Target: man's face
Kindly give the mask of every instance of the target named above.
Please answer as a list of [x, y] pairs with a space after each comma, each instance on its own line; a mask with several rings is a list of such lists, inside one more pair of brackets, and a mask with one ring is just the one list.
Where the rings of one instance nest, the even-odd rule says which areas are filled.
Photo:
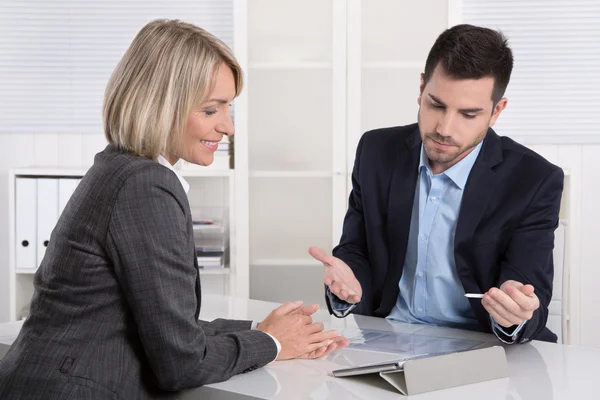
[[492, 93], [494, 86], [494, 78], [486, 77], [479, 79], [456, 79], [448, 76], [438, 63], [427, 85], [424, 81], [424, 74], [421, 74], [421, 85], [418, 100], [419, 105], [418, 122], [424, 149], [434, 173], [440, 173], [446, 170], [461, 160], [473, 150], [485, 137], [488, 127], [493, 126], [501, 112], [506, 106], [507, 101], [504, 97], [494, 106], [492, 98]]

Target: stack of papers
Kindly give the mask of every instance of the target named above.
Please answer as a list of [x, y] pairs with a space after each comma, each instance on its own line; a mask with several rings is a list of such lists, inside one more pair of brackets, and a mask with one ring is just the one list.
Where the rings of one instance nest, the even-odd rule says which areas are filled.
[[472, 340], [442, 337], [429, 336], [411, 333], [405, 333], [384, 331], [355, 328], [341, 330], [341, 335], [345, 336], [350, 342], [349, 349], [399, 354], [402, 358], [411, 359], [415, 357], [430, 356], [445, 354], [469, 350], [481, 345], [485, 342]]

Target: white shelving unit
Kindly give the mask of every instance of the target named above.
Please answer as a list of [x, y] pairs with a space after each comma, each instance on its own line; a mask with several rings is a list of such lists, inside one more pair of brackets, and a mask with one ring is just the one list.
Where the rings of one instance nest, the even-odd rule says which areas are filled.
[[[235, 199], [234, 170], [219, 170], [207, 168], [205, 169], [179, 170], [190, 184], [190, 190], [188, 197], [192, 210], [197, 209], [222, 207], [225, 213], [224, 218], [228, 222], [229, 244], [228, 264], [223, 268], [211, 268], [201, 269], [204, 293], [232, 294], [236, 287], [231, 281], [235, 279], [237, 262], [235, 250], [236, 239], [233, 212], [235, 208]], [[27, 307], [33, 294], [33, 279], [39, 265], [33, 265], [29, 268], [16, 268], [16, 247], [15, 192], [16, 179], [23, 178], [80, 178], [84, 176], [87, 170], [83, 168], [32, 167], [30, 168], [18, 168], [9, 170], [8, 189], [9, 221], [9, 266], [10, 316], [11, 320], [16, 320]]]
[[[438, 35], [448, 27], [448, 0], [436, 0], [425, 2], [406, 2], [391, 0], [348, 0], [348, 94], [347, 165], [348, 171], [352, 170], [358, 141], [363, 133], [369, 130], [382, 127], [404, 125], [416, 122], [418, 107], [417, 102], [420, 74], [424, 69], [427, 54]], [[351, 191], [351, 180], [348, 176], [347, 190]], [[427, 15], [427, 24], [422, 23], [422, 15]]]
[[308, 255], [308, 246], [315, 245], [329, 251], [339, 240], [346, 207], [346, 40], [347, 2], [338, 0], [311, 0], [300, 2], [289, 0], [253, 0], [248, 2], [248, 40], [249, 58], [248, 81], [249, 114], [248, 127], [249, 141], [250, 298], [283, 302], [297, 298], [309, 302], [323, 303], [322, 286], [322, 267]]

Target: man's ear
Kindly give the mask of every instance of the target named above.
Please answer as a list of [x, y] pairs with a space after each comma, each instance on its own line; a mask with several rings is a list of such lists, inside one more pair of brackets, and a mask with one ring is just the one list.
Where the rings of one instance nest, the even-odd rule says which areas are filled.
[[492, 127], [496, 122], [498, 118], [502, 112], [506, 107], [508, 102], [507, 98], [503, 98], [498, 101], [498, 102], [494, 108], [490, 121], [489, 126]]
[[421, 73], [420, 76], [420, 84], [419, 95], [417, 101], [419, 105], [421, 104], [421, 100], [425, 86], [425, 77], [424, 73]]

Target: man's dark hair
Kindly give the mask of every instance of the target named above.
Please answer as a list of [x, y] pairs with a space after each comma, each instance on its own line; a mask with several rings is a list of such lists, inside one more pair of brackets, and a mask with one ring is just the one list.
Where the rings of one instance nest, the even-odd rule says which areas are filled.
[[432, 75], [435, 68], [439, 64], [445, 73], [454, 79], [478, 79], [490, 76], [494, 78], [494, 86], [492, 94], [494, 105], [502, 98], [508, 85], [513, 66], [513, 59], [512, 52], [508, 45], [508, 40], [502, 33], [491, 29], [465, 24], [461, 24], [445, 30], [437, 39], [430, 51], [425, 65], [424, 80], [426, 85]]

